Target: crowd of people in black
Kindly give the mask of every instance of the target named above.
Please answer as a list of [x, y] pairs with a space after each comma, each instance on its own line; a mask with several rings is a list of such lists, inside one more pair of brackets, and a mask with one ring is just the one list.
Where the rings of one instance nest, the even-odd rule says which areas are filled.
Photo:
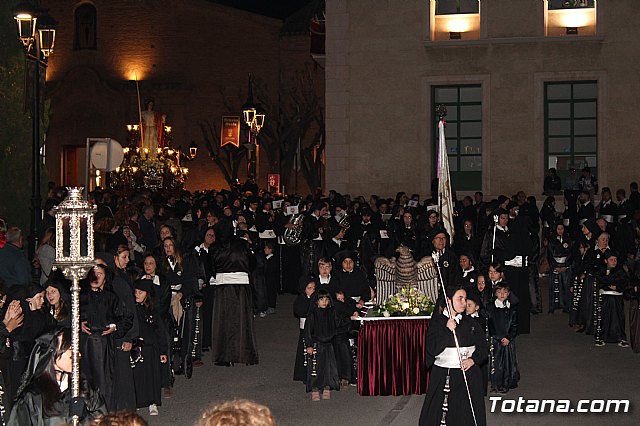
[[[416, 260], [431, 255], [439, 266], [447, 298], [464, 298], [466, 312], [455, 311], [480, 321], [489, 352], [473, 361], [481, 368], [485, 391], [505, 392], [517, 386], [519, 375], [515, 353], [516, 336], [530, 332], [530, 315], [540, 313], [544, 304], [549, 313], [562, 309], [575, 331], [594, 335], [596, 346], [612, 343], [627, 347], [623, 298], [631, 299], [631, 346], [640, 353], [638, 306], [640, 219], [640, 196], [636, 182], [631, 184], [629, 199], [621, 188], [614, 203], [609, 188], [602, 188], [599, 205], [592, 204], [598, 182], [586, 177], [587, 186], [564, 190], [562, 198], [549, 195], [538, 210], [537, 200], [522, 193], [486, 201], [480, 191], [455, 202], [454, 238], [441, 226], [436, 197], [425, 200], [399, 192], [395, 198], [350, 196], [331, 191], [304, 198], [263, 193], [252, 181], [230, 190], [167, 194], [143, 190], [123, 196], [103, 189], [91, 192], [88, 199], [96, 204], [95, 225], [96, 264], [82, 284], [81, 302], [83, 395], [85, 418], [109, 411], [144, 408], [156, 416], [163, 399], [173, 395], [174, 375], [191, 376], [207, 350], [216, 365], [255, 364], [259, 361], [253, 321], [276, 313], [278, 294], [298, 294], [293, 309], [301, 327], [293, 379], [304, 382], [314, 401], [330, 398], [331, 390], [355, 384], [354, 342], [365, 303], [376, 299], [375, 258], [394, 256], [399, 245], [408, 247]], [[2, 412], [14, 424], [33, 416], [67, 416], [68, 367], [59, 365], [69, 353], [70, 283], [52, 266], [55, 255], [54, 209], [66, 196], [64, 188], [51, 188], [45, 207], [36, 257], [29, 262], [23, 252], [24, 238], [20, 229], [4, 225], [0, 235], [1, 333], [6, 342], [0, 350], [0, 367], [3, 381]], [[46, 396], [41, 413], [24, 411], [42, 391]], [[549, 275], [549, 297], [541, 295], [539, 279]], [[556, 211], [556, 201], [566, 204], [562, 212]], [[456, 328], [445, 318], [442, 327]], [[445, 312], [442, 302], [434, 316]]]

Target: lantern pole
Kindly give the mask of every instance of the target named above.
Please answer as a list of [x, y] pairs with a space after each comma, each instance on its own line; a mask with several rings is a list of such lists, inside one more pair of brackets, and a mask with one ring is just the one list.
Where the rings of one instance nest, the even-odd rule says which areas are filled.
[[[73, 425], [77, 426], [85, 404], [80, 397], [80, 287], [79, 283], [95, 265], [94, 256], [93, 216], [97, 209], [84, 198], [82, 187], [68, 188], [70, 194], [60, 205], [55, 208], [56, 226], [56, 259], [54, 265], [55, 269], [60, 269], [66, 278], [72, 280], [71, 295], [72, 366], [71, 379], [71, 385], [72, 399], [70, 409]], [[82, 241], [83, 227], [86, 226], [86, 240]]]

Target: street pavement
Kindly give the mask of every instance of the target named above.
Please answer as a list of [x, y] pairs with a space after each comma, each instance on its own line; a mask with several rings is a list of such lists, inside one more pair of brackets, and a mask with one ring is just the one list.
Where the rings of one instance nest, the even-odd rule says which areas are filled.
[[[260, 361], [258, 365], [250, 366], [219, 367], [213, 365], [207, 353], [204, 358], [204, 366], [196, 368], [192, 379], [187, 380], [182, 376], [177, 377], [174, 398], [164, 400], [158, 417], [148, 417], [146, 408], [140, 411], [152, 426], [179, 426], [192, 424], [203, 407], [215, 401], [237, 398], [247, 398], [269, 406], [279, 425], [312, 425], [394, 426], [417, 425], [424, 396], [376, 397], [360, 397], [353, 386], [333, 393], [330, 401], [311, 402], [303, 384], [292, 380], [298, 329], [292, 314], [293, 295], [279, 296], [277, 314], [255, 319]], [[571, 400], [574, 408], [580, 399], [602, 400], [613, 399], [630, 399], [629, 413], [579, 414], [575, 412], [566, 414], [512, 413], [500, 413], [500, 402], [496, 402], [496, 412], [491, 412], [491, 401], [487, 398], [487, 425], [640, 425], [640, 354], [633, 354], [630, 348], [621, 348], [615, 345], [595, 347], [592, 336], [574, 333], [567, 325], [567, 315], [556, 310], [555, 314], [542, 313], [532, 317], [532, 334], [517, 337], [517, 350], [521, 379], [519, 387], [500, 397], [516, 402], [503, 404], [508, 410], [512, 404], [517, 409], [518, 398]]]

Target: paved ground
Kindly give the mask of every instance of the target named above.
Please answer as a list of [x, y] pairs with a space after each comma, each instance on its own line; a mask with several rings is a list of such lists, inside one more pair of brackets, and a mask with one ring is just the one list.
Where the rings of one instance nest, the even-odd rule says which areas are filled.
[[[177, 378], [175, 398], [164, 400], [158, 417], [149, 419], [150, 425], [167, 426], [189, 425], [197, 416], [201, 408], [214, 401], [237, 397], [253, 399], [270, 407], [280, 425], [380, 425], [404, 426], [416, 424], [424, 397], [360, 397], [354, 388], [335, 392], [330, 401], [311, 402], [302, 384], [291, 381], [297, 338], [297, 323], [291, 313], [293, 296], [283, 296], [279, 298], [278, 313], [263, 319], [256, 319], [260, 360], [258, 366], [215, 367], [206, 356], [205, 365], [196, 369], [191, 380]], [[631, 350], [610, 345], [600, 348], [594, 346], [592, 337], [574, 333], [568, 328], [565, 314], [558, 313], [551, 315], [545, 313], [534, 316], [532, 320], [532, 334], [518, 337], [518, 354], [522, 379], [519, 387], [503, 397], [510, 399], [569, 399], [576, 403], [581, 399], [629, 399], [631, 407], [628, 414], [564, 414], [490, 413], [491, 403], [487, 400], [487, 424], [492, 425], [635, 425], [640, 424], [640, 354], [633, 354]]]

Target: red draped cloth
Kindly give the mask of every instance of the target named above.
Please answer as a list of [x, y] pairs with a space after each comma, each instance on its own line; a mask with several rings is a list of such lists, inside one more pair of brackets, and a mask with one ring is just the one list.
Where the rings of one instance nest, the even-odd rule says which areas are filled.
[[429, 319], [388, 319], [363, 321], [359, 332], [357, 362], [358, 372], [357, 387], [359, 394], [365, 396], [406, 395], [426, 393], [428, 378], [426, 363], [426, 339]]

